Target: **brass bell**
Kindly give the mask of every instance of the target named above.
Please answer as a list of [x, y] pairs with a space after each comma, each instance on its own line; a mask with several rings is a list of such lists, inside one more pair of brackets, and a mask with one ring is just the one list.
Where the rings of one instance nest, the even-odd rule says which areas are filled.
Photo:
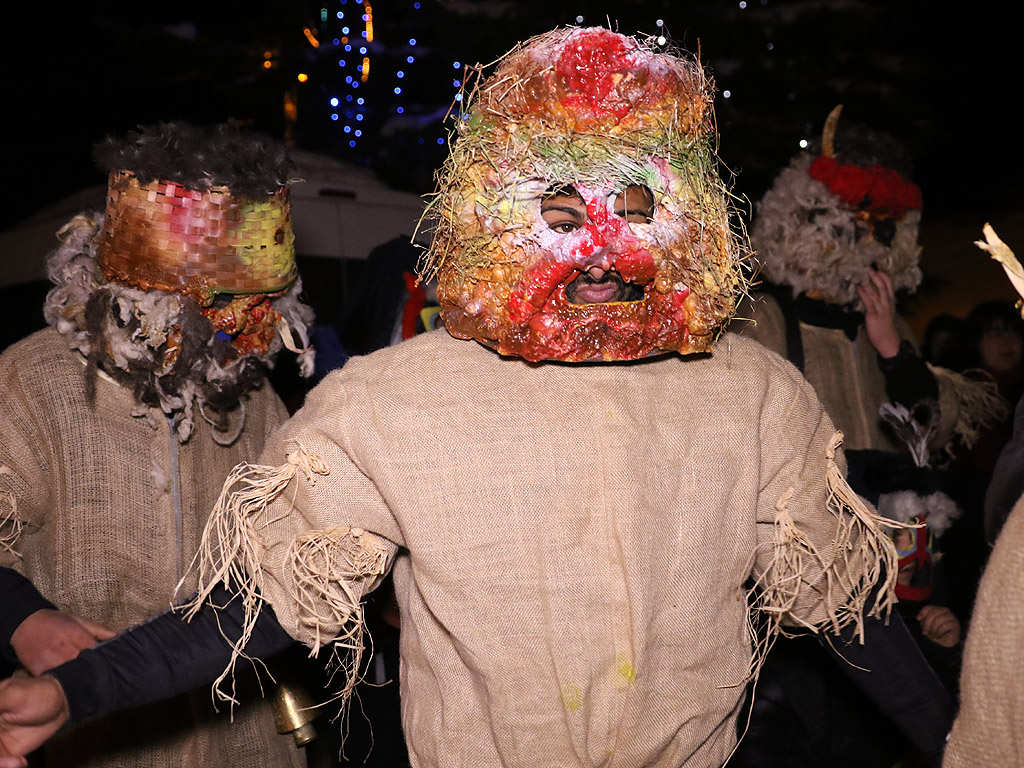
[[303, 747], [318, 737], [317, 730], [313, 722], [319, 713], [319, 708], [303, 687], [290, 681], [278, 683], [274, 693], [273, 710], [276, 729], [279, 734], [291, 733], [298, 747]]

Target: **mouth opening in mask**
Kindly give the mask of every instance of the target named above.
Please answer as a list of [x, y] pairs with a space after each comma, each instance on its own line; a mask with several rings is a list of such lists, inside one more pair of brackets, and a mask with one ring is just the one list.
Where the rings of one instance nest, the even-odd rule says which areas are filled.
[[594, 267], [580, 274], [565, 287], [565, 295], [569, 303], [579, 305], [589, 304], [642, 302], [644, 298], [644, 286], [625, 281], [619, 273], [613, 269], [607, 271]]

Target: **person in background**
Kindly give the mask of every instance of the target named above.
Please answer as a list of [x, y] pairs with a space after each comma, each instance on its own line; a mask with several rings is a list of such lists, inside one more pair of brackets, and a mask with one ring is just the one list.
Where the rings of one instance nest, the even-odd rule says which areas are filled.
[[[1011, 301], [990, 301], [979, 304], [969, 312], [964, 322], [963, 348], [968, 356], [963, 363], [964, 369], [981, 373], [996, 384], [999, 392], [1008, 403], [1016, 404], [1024, 392], [1024, 322]], [[1011, 424], [1009, 417], [985, 431], [970, 449], [968, 462], [985, 474], [986, 481], [998, 455], [1010, 434]]]
[[[908, 160], [901, 146], [890, 137], [860, 125], [840, 126], [838, 106], [828, 117], [820, 144], [796, 155], [759, 202], [750, 234], [763, 280], [744, 303], [730, 330], [758, 341], [791, 361], [806, 377], [844, 437], [851, 487], [887, 517], [924, 526], [916, 532], [896, 529], [900, 559], [897, 591], [911, 628], [948, 686], [956, 686], [961, 621], [947, 604], [934, 543], [962, 513], [931, 457], [955, 442], [972, 444], [985, 425], [993, 422], [1004, 407], [995, 392], [952, 371], [929, 366], [917, 353], [910, 329], [897, 312], [897, 291], [913, 291], [920, 281], [918, 233], [922, 206], [921, 190], [909, 179]], [[759, 745], [777, 761], [805, 759], [805, 765], [890, 765], [904, 747], [887, 736], [894, 730], [879, 727], [876, 715], [844, 681], [819, 647], [803, 640], [777, 644], [765, 665], [763, 706], [755, 705], [751, 728], [755, 733], [738, 756], [740, 765], [782, 765], [758, 755]], [[784, 743], [798, 745], [788, 752], [770, 747]], [[884, 739], [865, 738], [863, 734], [883, 734]]]
[[931, 319], [925, 327], [921, 348], [921, 355], [929, 364], [956, 371], [962, 371], [965, 366], [963, 350], [964, 319], [948, 313], [940, 313]]
[[[97, 146], [96, 159], [109, 174], [106, 212], [77, 214], [59, 233], [60, 245], [48, 259], [49, 275], [55, 284], [44, 303], [48, 327], [11, 346], [0, 357], [0, 651], [35, 676], [76, 656], [79, 651], [168, 607], [179, 584], [187, 591], [197, 586], [187, 571], [224, 478], [238, 462], [254, 460], [287, 413], [265, 377], [285, 344], [298, 351], [307, 374], [313, 363], [306, 333], [313, 312], [300, 302], [289, 210], [287, 154], [278, 143], [226, 127], [207, 129], [175, 122], [145, 127]], [[250, 675], [240, 677], [237, 696], [246, 702], [233, 713], [215, 711], [206, 688], [155, 705], [64, 731], [46, 746], [46, 765], [79, 767], [302, 766], [305, 760], [290, 736], [278, 735], [268, 701], [249, 701], [260, 694]]]

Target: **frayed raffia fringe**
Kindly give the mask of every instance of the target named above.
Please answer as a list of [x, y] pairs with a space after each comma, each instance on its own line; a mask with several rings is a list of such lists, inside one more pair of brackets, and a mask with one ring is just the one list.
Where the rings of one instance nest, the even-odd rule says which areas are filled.
[[[244, 464], [238, 465], [227, 479], [208, 522], [192, 569], [198, 573], [198, 594], [185, 606], [186, 619], [194, 615], [218, 584], [223, 584], [243, 603], [244, 615], [241, 637], [234, 643], [230, 663], [213, 684], [213, 699], [235, 704], [233, 671], [238, 658], [249, 659], [244, 651], [262, 607], [263, 570], [259, 550], [260, 530], [274, 521], [263, 518], [268, 506], [300, 473], [311, 485], [330, 471], [320, 456], [295, 443], [284, 464], [278, 467]], [[382, 539], [361, 529], [339, 526], [323, 531], [311, 531], [294, 539], [287, 553], [292, 578], [289, 589], [300, 624], [313, 632], [312, 655], [316, 655], [322, 644], [332, 642], [334, 663], [345, 673], [345, 684], [336, 696], [346, 703], [358, 681], [366, 634], [361, 600], [369, 584], [387, 571], [392, 550]], [[230, 691], [221, 686], [230, 677]]]
[[[893, 589], [897, 572], [897, 554], [886, 529], [915, 527], [879, 516], [853, 491], [835, 460], [836, 451], [842, 441], [842, 432], [836, 432], [830, 441], [826, 453], [827, 508], [837, 523], [831, 554], [822, 553], [796, 524], [788, 508], [794, 490], [790, 487], [776, 503], [775, 531], [772, 562], [751, 590], [753, 655], [747, 679], [754, 680], [776, 637], [795, 634], [794, 629], [815, 632], [829, 629], [834, 635], [853, 624], [858, 642], [863, 642], [863, 620], [864, 614], [886, 618], [895, 601]], [[809, 623], [795, 611], [808, 589], [818, 591], [827, 611], [826, 618], [815, 624]], [[867, 604], [873, 592], [875, 596], [872, 606]]]
[[[325, 642], [332, 641], [335, 660], [340, 671], [344, 672], [345, 684], [336, 696], [346, 702], [358, 681], [364, 649], [365, 624], [363, 618], [362, 598], [366, 590], [367, 580], [382, 576], [389, 566], [390, 552], [379, 538], [359, 528], [339, 526], [323, 531], [313, 531], [295, 539], [289, 549], [288, 556], [293, 578], [292, 597], [296, 604], [299, 622], [315, 631], [314, 655]], [[326, 638], [320, 634], [326, 626], [331, 628], [331, 636]]]
[[980, 381], [941, 367], [933, 366], [929, 364], [929, 368], [937, 378], [940, 386], [940, 392], [951, 393], [955, 400], [955, 411], [957, 418], [954, 428], [954, 437], [959, 439], [957, 443], [947, 446], [947, 453], [955, 453], [955, 446], [967, 450], [973, 447], [979, 438], [981, 431], [997, 425], [1009, 417], [1010, 407], [1006, 400], [1000, 395], [996, 383], [990, 380]]
[[[277, 498], [300, 472], [310, 484], [330, 472], [321, 457], [297, 444], [287, 454], [287, 463], [277, 467], [242, 463], [234, 468], [225, 483], [205, 528], [199, 550], [189, 570], [198, 574], [198, 593], [183, 607], [187, 620], [196, 614], [218, 584], [224, 584], [243, 603], [244, 615], [241, 635], [233, 645], [231, 660], [224, 671], [213, 684], [214, 699], [234, 703], [233, 671], [238, 658], [247, 658], [244, 650], [263, 605], [262, 586], [264, 582], [259, 543], [259, 529], [271, 523], [262, 517], [270, 502]], [[233, 679], [230, 693], [222, 689], [222, 684], [229, 676]]]
[[[14, 544], [20, 536], [23, 526], [23, 520], [19, 517], [17, 498], [13, 492], [0, 492], [0, 550], [8, 552], [16, 557], [20, 557], [19, 553], [14, 549]], [[0, 465], [0, 475], [12, 474], [12, 470], [5, 465]]]

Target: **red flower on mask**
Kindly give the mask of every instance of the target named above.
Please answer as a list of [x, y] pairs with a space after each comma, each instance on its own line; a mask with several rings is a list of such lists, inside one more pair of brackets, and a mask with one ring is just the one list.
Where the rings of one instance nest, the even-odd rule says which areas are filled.
[[839, 164], [835, 158], [822, 155], [815, 159], [808, 172], [811, 177], [825, 184], [833, 194], [837, 195], [852, 209], [868, 211], [883, 216], [902, 218], [908, 210], [921, 209], [922, 203], [920, 188], [902, 177], [897, 171], [876, 165], [868, 168], [850, 164]]

